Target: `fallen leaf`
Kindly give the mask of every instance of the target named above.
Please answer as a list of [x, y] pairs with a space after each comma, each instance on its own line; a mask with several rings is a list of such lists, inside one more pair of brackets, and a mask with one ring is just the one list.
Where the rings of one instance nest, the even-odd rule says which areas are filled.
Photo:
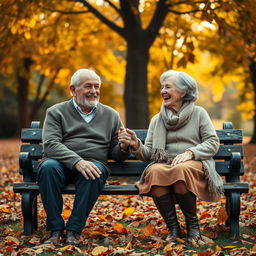
[[224, 224], [228, 218], [228, 216], [225, 209], [222, 207], [221, 207], [218, 212], [217, 217], [217, 223], [220, 224]]
[[113, 227], [113, 229], [117, 232], [121, 234], [127, 233], [127, 229], [120, 223], [116, 222]]
[[155, 228], [150, 222], [150, 225], [149, 223], [145, 229], [143, 229], [143, 232], [145, 236], [150, 236], [154, 234], [155, 232]]
[[92, 251], [92, 255], [95, 256], [106, 255], [107, 251], [108, 253], [109, 248], [107, 247], [102, 246], [99, 246], [95, 247]]
[[131, 216], [134, 212], [134, 207], [128, 207], [130, 208], [126, 208], [122, 213], [128, 216]]
[[20, 241], [16, 238], [12, 236], [8, 236], [4, 238], [5, 242], [9, 242], [8, 243], [12, 242], [16, 244], [17, 245], [21, 244], [20, 243]]
[[165, 252], [169, 252], [172, 251], [175, 244], [176, 243], [172, 242], [168, 244], [164, 247], [163, 251]]

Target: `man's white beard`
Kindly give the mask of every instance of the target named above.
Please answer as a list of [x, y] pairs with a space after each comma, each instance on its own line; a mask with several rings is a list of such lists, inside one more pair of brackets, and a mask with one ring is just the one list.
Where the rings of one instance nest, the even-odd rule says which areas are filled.
[[87, 101], [89, 100], [83, 99], [84, 100], [77, 99], [77, 103], [82, 106], [86, 108], [91, 108], [95, 107], [98, 103], [100, 101], [96, 100], [92, 101]]

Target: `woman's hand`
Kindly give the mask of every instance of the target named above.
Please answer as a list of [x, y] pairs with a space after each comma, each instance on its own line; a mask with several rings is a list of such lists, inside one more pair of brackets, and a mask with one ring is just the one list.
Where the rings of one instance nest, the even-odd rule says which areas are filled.
[[131, 149], [135, 151], [138, 150], [138, 149], [140, 145], [140, 144], [135, 132], [127, 128], [126, 129], [127, 133], [131, 136], [130, 143], [130, 147], [133, 148]]
[[194, 155], [192, 151], [188, 150], [181, 154], [178, 154], [173, 160], [171, 164], [171, 166], [173, 166], [186, 161], [191, 160], [194, 158]]
[[128, 147], [131, 147], [132, 150], [137, 150], [139, 147], [139, 142], [135, 133], [135, 132], [127, 128], [126, 129], [122, 127], [121, 127], [118, 134], [118, 138], [120, 146], [122, 149], [127, 150]]

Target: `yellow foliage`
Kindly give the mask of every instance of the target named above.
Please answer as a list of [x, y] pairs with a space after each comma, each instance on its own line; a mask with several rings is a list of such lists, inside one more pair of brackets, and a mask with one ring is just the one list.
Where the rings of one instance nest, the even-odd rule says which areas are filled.
[[122, 213], [126, 215], [131, 216], [134, 212], [134, 207], [129, 207], [125, 209]]

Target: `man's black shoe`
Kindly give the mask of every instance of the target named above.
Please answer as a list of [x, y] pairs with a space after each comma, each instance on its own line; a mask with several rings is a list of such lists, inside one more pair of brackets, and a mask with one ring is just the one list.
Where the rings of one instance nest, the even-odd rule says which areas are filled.
[[76, 232], [71, 230], [67, 230], [66, 243], [66, 244], [78, 246], [79, 244], [80, 235]]
[[55, 244], [60, 244], [61, 237], [62, 233], [62, 231], [51, 231], [51, 233], [48, 239], [44, 241], [44, 244], [52, 244], [50, 243]]

